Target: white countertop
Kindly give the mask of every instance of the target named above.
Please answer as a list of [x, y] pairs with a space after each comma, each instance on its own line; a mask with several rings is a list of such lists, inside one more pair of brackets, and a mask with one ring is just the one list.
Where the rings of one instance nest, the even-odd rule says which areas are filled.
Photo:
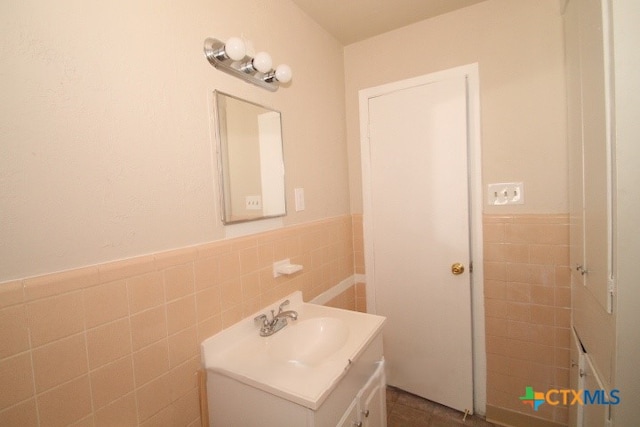
[[[289, 320], [287, 326], [270, 337], [260, 337], [259, 332], [260, 327], [253, 320], [258, 315], [276, 310], [281, 301], [244, 319], [238, 323], [203, 341], [201, 347], [203, 365], [208, 370], [216, 372], [314, 410], [319, 408], [321, 404], [338, 382], [346, 373], [351, 363], [356, 360], [366, 347], [381, 331], [385, 318], [380, 316], [306, 303], [302, 302], [302, 294], [298, 291], [286, 298], [291, 302], [284, 310], [295, 310], [298, 314], [298, 320]], [[322, 318], [331, 319], [328, 325], [346, 325], [346, 335], [343, 329], [339, 348], [325, 356], [307, 358], [308, 364], [296, 360], [284, 360], [273, 355], [277, 353], [284, 340], [300, 337], [305, 320], [318, 319], [322, 323]]]

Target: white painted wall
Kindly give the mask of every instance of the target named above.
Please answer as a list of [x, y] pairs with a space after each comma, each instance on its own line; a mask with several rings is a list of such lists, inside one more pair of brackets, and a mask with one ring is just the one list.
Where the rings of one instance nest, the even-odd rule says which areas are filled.
[[[226, 235], [218, 215], [217, 176], [210, 129], [210, 93], [216, 89], [277, 109], [283, 114], [288, 206], [293, 206], [293, 187], [304, 187], [307, 197], [306, 211], [289, 213], [284, 224], [299, 223], [349, 213], [349, 200], [345, 129], [342, 47], [288, 0], [220, 0], [177, 2], [139, 1], [92, 2], [33, 0], [7, 0], [0, 3], [0, 229], [0, 282], [221, 239]], [[252, 42], [254, 49], [270, 51], [275, 63], [288, 62], [295, 74], [290, 87], [271, 93], [215, 70], [205, 59], [202, 50], [205, 37], [225, 38], [239, 34]]]
[[362, 206], [357, 94], [358, 90], [471, 63], [479, 63], [482, 140], [483, 181], [485, 189], [487, 183], [524, 181], [526, 204], [496, 207], [485, 205], [485, 213], [568, 213], [567, 187], [568, 183], [567, 160], [563, 36], [562, 18], [558, 0], [515, 1], [511, 0], [489, 0], [460, 10], [417, 23], [346, 47], [345, 52], [345, 77], [348, 145], [352, 212], [362, 212]]

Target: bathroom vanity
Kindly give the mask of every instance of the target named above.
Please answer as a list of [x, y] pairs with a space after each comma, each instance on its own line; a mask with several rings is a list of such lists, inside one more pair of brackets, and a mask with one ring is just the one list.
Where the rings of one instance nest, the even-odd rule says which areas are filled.
[[201, 345], [203, 366], [206, 370], [209, 421], [211, 426], [289, 426], [293, 427], [344, 426], [386, 426], [385, 382], [381, 332], [385, 317], [333, 308], [303, 302], [301, 292], [296, 292], [288, 297], [290, 303], [286, 308], [297, 313], [297, 320], [289, 320], [286, 327], [269, 337], [261, 337], [254, 318], [273, 309], [277, 312], [278, 303], [205, 340]]

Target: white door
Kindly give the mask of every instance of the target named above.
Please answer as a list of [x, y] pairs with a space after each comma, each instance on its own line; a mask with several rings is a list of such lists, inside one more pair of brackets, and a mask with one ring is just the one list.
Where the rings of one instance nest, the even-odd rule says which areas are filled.
[[[383, 331], [384, 353], [388, 368], [388, 384], [456, 409], [473, 411], [472, 332], [470, 284], [470, 249], [467, 152], [468, 127], [467, 112], [467, 86], [465, 76], [454, 76], [429, 83], [397, 90], [368, 99], [368, 154], [365, 149], [369, 170], [364, 179], [369, 179], [364, 214], [365, 229], [367, 285], [375, 294], [375, 312], [388, 318]], [[452, 266], [458, 262], [464, 266], [464, 273], [453, 275]]]

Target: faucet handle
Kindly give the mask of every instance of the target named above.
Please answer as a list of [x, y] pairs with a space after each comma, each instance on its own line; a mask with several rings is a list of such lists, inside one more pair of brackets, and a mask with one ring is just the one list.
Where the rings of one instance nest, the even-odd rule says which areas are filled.
[[279, 313], [283, 311], [283, 308], [289, 305], [290, 303], [290, 301], [288, 299], [284, 301], [279, 305]]
[[266, 326], [268, 323], [268, 319], [266, 315], [264, 314], [262, 314], [254, 318], [254, 322], [257, 324], [261, 324], [261, 326]]

